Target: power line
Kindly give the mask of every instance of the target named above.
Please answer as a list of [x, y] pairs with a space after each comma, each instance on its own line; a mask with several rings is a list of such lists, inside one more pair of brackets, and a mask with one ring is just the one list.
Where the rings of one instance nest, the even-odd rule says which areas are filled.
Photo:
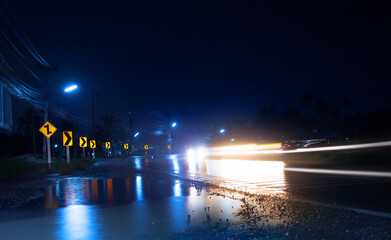
[[43, 66], [47, 68], [54, 68], [54, 67], [47, 63], [40, 55], [31, 43], [17, 21], [11, 10], [6, 2], [7, 1], [3, 1], [6, 8], [11, 18], [9, 18], [5, 12], [0, 9], [0, 12], [12, 30], [19, 40], [33, 57]]

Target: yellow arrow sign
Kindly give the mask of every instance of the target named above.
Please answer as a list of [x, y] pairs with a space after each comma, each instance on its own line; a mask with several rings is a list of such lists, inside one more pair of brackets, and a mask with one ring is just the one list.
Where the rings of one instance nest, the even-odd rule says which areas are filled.
[[39, 130], [40, 132], [48, 138], [50, 138], [57, 129], [57, 128], [53, 126], [50, 122], [47, 121]]
[[73, 146], [73, 144], [72, 131], [64, 131], [63, 134], [63, 146]]
[[90, 140], [90, 148], [94, 149], [95, 147], [96, 149], [96, 141], [94, 140]]
[[148, 145], [145, 145], [144, 148], [146, 150], [148, 150]]
[[110, 142], [107, 142], [105, 143], [106, 149], [110, 149], [111, 147]]
[[80, 137], [80, 142], [79, 140], [80, 146], [81, 147], [87, 147], [87, 137]]
[[127, 143], [124, 144], [124, 149], [128, 149], [129, 148], [129, 144]]

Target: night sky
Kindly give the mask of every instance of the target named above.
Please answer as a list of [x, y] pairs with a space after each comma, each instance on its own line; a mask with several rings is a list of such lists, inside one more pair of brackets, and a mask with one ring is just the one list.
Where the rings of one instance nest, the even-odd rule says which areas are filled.
[[[299, 100], [304, 92], [310, 92], [316, 101], [320, 97], [330, 104], [341, 104], [344, 98], [350, 99], [352, 112], [373, 110], [380, 108], [390, 108], [390, 50], [391, 34], [390, 7], [383, 1], [312, 1], [299, 3], [295, 1], [191, 1], [15, 1], [7, 1], [24, 31], [41, 55], [50, 63], [58, 64], [60, 71], [51, 75], [52, 102], [70, 110], [68, 98], [76, 98], [78, 112], [87, 119], [90, 113], [91, 93], [92, 87], [97, 93], [97, 114], [114, 113], [126, 120], [128, 99], [133, 100], [137, 126], [147, 128], [152, 113], [188, 123], [204, 122], [222, 124], [230, 118], [250, 122], [255, 119], [257, 111], [265, 106], [276, 105], [279, 109], [302, 108]], [[68, 82], [77, 82], [81, 88], [73, 97], [55, 94], [56, 89], [61, 90]], [[27, 74], [25, 80], [30, 81]]]

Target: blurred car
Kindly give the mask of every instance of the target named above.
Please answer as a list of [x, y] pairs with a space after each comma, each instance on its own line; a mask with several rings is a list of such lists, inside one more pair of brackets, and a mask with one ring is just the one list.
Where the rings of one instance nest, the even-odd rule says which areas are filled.
[[308, 140], [287, 140], [281, 147], [283, 151], [288, 150], [295, 150], [299, 148], [306, 148], [316, 144], [319, 144], [326, 141], [326, 139], [312, 139]]
[[290, 140], [289, 141], [285, 141], [285, 143], [281, 146], [283, 147], [281, 147], [283, 151], [290, 150], [295, 150], [299, 148], [304, 147], [304, 141], [300, 141]]

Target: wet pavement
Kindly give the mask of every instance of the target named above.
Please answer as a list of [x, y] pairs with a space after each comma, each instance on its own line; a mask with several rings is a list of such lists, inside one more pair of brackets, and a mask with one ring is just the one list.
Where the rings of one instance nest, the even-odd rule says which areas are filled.
[[158, 157], [132, 157], [124, 159], [110, 159], [99, 162], [88, 169], [75, 173], [69, 177], [59, 177], [54, 184], [44, 186], [43, 196], [18, 209], [0, 214], [0, 230], [2, 239], [170, 239], [225, 239], [233, 237], [237, 239], [249, 239], [273, 237], [283, 239], [328, 239], [332, 238], [355, 239], [386, 239], [390, 238], [391, 219], [390, 196], [386, 193], [391, 185], [390, 178], [368, 177], [290, 172], [283, 169], [293, 164], [280, 161], [256, 161], [196, 158], [188, 158], [182, 155], [169, 155]]
[[180, 180], [171, 181], [167, 179], [162, 180], [137, 175], [132, 178], [116, 178], [100, 179], [70, 178], [59, 181], [56, 185], [47, 188], [43, 201], [37, 201], [19, 210], [4, 213], [0, 217], [0, 231], [5, 239], [26, 239], [27, 231], [29, 239], [139, 239], [152, 239], [189, 229], [206, 227], [221, 221], [233, 223], [237, 221], [232, 213], [236, 211], [241, 203], [237, 201], [217, 196], [209, 196], [205, 189], [199, 189], [191, 185], [183, 185]]
[[[391, 194], [386, 194], [391, 188], [391, 178], [387, 177], [375, 177], [308, 173], [285, 171], [285, 169], [298, 166], [292, 162], [233, 159], [206, 159], [188, 158], [183, 155], [169, 155], [156, 159], [150, 158], [134, 157], [131, 163], [137, 169], [145, 169], [154, 170], [160, 172], [169, 172], [173, 175], [213, 183], [232, 189], [240, 190], [255, 194], [262, 194], [270, 196], [277, 196], [292, 199], [296, 199], [320, 203], [389, 213], [391, 218]], [[311, 170], [311, 165], [307, 167]], [[302, 162], [299, 166], [303, 167]]]

